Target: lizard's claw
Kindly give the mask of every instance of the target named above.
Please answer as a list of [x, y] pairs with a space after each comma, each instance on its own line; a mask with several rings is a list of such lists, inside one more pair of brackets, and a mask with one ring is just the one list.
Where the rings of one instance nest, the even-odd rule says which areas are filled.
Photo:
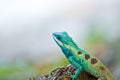
[[77, 78], [77, 76], [76, 75], [72, 75], [70, 72], [66, 74], [65, 73], [66, 77], [71, 77], [72, 79], [73, 80]]
[[78, 76], [72, 75], [71, 76], [72, 80], [76, 79], [77, 77]]

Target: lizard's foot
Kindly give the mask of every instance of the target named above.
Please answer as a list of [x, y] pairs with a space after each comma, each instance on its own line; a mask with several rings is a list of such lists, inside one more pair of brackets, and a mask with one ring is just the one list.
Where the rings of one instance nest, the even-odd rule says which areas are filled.
[[75, 75], [71, 75], [72, 80], [76, 79], [78, 77]]
[[71, 80], [73, 80], [77, 78], [76, 75], [72, 75], [71, 73], [67, 73], [66, 75], [65, 73], [66, 77], [69, 77], [73, 79]]

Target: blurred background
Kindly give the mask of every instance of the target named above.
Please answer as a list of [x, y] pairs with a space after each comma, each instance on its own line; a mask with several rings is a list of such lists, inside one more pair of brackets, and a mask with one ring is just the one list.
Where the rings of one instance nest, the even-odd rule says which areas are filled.
[[120, 25], [120, 1], [118, 0], [83, 0], [0, 0], [0, 80], [28, 80], [29, 77], [38, 77], [42, 74], [47, 74], [51, 71], [57, 67], [62, 66], [69, 64], [65, 57], [60, 49], [54, 41], [52, 37], [52, 33], [54, 32], [67, 31], [74, 41], [78, 44], [80, 48], [87, 50], [88, 52], [93, 54], [97, 56], [108, 68], [112, 73], [116, 79], [116, 80], [120, 80]]

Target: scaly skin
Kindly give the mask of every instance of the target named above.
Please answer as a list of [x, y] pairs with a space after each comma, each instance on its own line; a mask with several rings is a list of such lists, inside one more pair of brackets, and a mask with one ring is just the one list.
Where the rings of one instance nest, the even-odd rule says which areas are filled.
[[76, 75], [72, 75], [70, 76], [74, 79], [77, 78], [81, 71], [82, 70], [84, 70], [90, 74], [96, 77], [97, 78], [99, 79], [97, 80], [114, 80], [113, 76], [112, 75], [109, 71], [103, 64], [100, 60], [93, 55], [79, 48], [69, 36], [66, 32], [55, 32], [54, 34], [53, 32], [53, 37], [56, 42], [59, 46], [70, 63], [77, 68], [77, 70], [75, 74]]

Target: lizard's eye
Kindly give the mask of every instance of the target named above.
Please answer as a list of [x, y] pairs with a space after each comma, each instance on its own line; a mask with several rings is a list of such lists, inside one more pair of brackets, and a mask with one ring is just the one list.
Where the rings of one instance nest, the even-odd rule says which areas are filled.
[[59, 39], [60, 41], [61, 37], [60, 36], [56, 36], [58, 40]]

